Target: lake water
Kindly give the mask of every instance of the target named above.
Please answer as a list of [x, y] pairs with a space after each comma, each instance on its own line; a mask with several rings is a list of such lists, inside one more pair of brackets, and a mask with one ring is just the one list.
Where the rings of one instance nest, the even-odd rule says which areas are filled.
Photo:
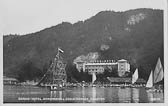
[[102, 88], [96, 87], [88, 87], [84, 88], [80, 87], [76, 88], [69, 88], [63, 91], [50, 91], [49, 89], [45, 88], [38, 87], [34, 86], [18, 86], [4, 85], [3, 90], [3, 99], [4, 103], [164, 103], [164, 95], [163, 93], [159, 93], [147, 92], [148, 91], [144, 88], [130, 88], [110, 87]]

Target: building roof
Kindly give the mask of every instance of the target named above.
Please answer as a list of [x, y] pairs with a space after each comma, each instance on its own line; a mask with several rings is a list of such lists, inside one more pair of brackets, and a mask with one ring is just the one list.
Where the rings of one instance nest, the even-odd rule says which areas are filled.
[[140, 78], [140, 79], [137, 80], [136, 83], [146, 83], [146, 81], [145, 80]]
[[[132, 78], [129, 77], [129, 78], [115, 77], [109, 77], [107, 78], [110, 82], [117, 83], [131, 83], [132, 82]], [[143, 79], [139, 78], [136, 82], [137, 83], [145, 83], [147, 82]]]
[[3, 75], [3, 80], [6, 81], [19, 81], [15, 78], [12, 78], [4, 76]]
[[85, 63], [87, 64], [83, 64], [86, 65], [117, 65], [117, 63]]
[[131, 78], [126, 78], [114, 77], [110, 77], [106, 78], [111, 82], [116, 83], [130, 83], [131, 82]]
[[118, 60], [118, 62], [123, 62], [128, 61], [124, 59], [120, 59], [122, 60]]

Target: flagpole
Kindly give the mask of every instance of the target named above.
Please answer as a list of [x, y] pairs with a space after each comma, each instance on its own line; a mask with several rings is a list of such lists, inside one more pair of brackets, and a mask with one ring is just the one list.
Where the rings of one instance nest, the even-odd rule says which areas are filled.
[[60, 52], [62, 53], [65, 52], [58, 47], [57, 55], [59, 60], [60, 56], [59, 58]]
[[57, 48], [57, 54], [59, 60], [59, 48]]

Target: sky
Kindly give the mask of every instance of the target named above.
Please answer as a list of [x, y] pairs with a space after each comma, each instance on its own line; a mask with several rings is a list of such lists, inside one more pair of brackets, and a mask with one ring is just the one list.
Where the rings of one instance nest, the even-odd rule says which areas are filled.
[[130, 9], [143, 8], [164, 9], [165, 1], [167, 0], [0, 0], [0, 13], [1, 13], [0, 17], [1, 25], [0, 25], [2, 32], [3, 35], [12, 34], [17, 34], [22, 35], [30, 33], [33, 33], [41, 30], [58, 24], [64, 22], [71, 22], [72, 24], [79, 21], [83, 21], [97, 14], [98, 12], [107, 10], [116, 11], [125, 11]]

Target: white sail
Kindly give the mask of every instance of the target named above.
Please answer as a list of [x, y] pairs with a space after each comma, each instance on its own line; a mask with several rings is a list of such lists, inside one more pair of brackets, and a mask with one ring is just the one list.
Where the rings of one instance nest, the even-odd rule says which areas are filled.
[[161, 63], [160, 58], [159, 58], [156, 65], [154, 72], [154, 83], [160, 82], [163, 78], [164, 77], [162, 64]]
[[133, 84], [137, 81], [138, 77], [138, 70], [137, 68], [132, 76], [132, 84]]
[[152, 69], [149, 77], [149, 78], [147, 82], [146, 87], [149, 88], [153, 87], [153, 73]]
[[93, 84], [96, 79], [96, 74], [94, 73], [92, 73], [92, 82]]

